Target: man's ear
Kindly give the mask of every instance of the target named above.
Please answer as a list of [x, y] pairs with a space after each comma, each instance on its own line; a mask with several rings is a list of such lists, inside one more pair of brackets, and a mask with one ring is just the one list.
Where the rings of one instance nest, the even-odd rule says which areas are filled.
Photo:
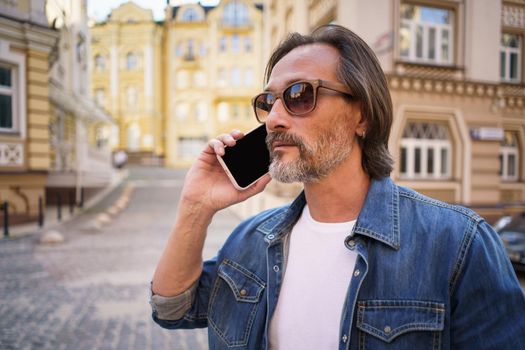
[[364, 138], [365, 136], [368, 132], [368, 120], [362, 112], [361, 111], [360, 106], [359, 104], [359, 108], [356, 112], [357, 115], [359, 119], [359, 121], [356, 126], [356, 134], [359, 136]]

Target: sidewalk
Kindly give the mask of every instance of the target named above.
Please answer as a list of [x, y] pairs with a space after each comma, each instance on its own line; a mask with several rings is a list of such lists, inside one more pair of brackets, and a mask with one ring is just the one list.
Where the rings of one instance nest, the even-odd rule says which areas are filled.
[[68, 205], [66, 204], [61, 207], [61, 220], [58, 219], [58, 212], [56, 206], [46, 206], [44, 209], [44, 223], [42, 227], [39, 226], [38, 222], [33, 222], [9, 226], [9, 237], [5, 236], [2, 223], [0, 240], [18, 238], [28, 235], [45, 232], [48, 230], [54, 229], [61, 225], [90, 210], [114, 192], [119, 190], [122, 184], [126, 181], [129, 176], [129, 169], [122, 169], [117, 172], [118, 175], [111, 184], [104, 188], [101, 188], [99, 192], [85, 202], [83, 208], [75, 207], [74, 206], [72, 214]]

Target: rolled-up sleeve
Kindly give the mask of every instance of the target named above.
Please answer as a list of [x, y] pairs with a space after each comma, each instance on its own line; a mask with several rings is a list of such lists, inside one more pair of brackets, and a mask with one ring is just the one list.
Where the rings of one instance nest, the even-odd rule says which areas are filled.
[[189, 289], [178, 295], [170, 297], [167, 297], [155, 294], [151, 291], [150, 303], [153, 312], [160, 320], [179, 320], [191, 309], [194, 298], [195, 298], [198, 282], [197, 280]]

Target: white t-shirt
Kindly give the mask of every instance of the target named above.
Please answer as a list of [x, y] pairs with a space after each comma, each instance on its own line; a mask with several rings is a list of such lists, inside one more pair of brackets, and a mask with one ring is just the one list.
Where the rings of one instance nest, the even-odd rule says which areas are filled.
[[271, 350], [310, 349], [337, 349], [339, 343], [340, 323], [346, 295], [355, 265], [357, 254], [346, 248], [344, 242], [346, 237], [351, 234], [355, 221], [340, 223], [323, 223], [315, 221], [311, 216], [307, 206], [305, 206], [302, 215], [290, 233], [289, 248], [285, 273], [275, 312], [270, 322], [269, 333], [269, 344]]

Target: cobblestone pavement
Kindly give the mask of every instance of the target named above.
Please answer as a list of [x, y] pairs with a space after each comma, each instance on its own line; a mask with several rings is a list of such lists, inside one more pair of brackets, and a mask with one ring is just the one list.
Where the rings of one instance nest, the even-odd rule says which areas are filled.
[[[184, 174], [173, 170], [132, 168], [129, 180], [96, 207], [57, 228], [65, 237], [65, 243], [50, 245], [39, 244], [40, 235], [36, 234], [0, 241], [0, 349], [203, 349], [207, 349], [206, 330], [169, 331], [160, 328], [151, 320], [149, 302], [149, 282], [173, 222]], [[224, 211], [217, 215], [210, 228], [204, 254], [206, 258], [212, 257], [238, 220], [232, 212]], [[132, 194], [129, 203], [119, 214], [110, 215], [113, 219], [99, 227], [96, 221], [107, 221], [108, 217], [101, 220], [101, 213], [120, 199], [125, 192]]]

